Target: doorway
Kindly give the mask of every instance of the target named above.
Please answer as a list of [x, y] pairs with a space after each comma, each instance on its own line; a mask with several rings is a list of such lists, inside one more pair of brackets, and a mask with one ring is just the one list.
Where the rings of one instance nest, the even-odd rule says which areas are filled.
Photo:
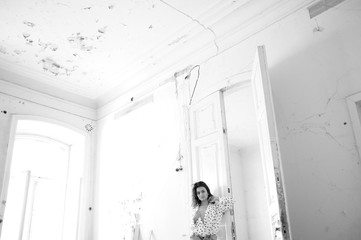
[[234, 212], [237, 239], [252, 239], [256, 240], [271, 239], [271, 226], [267, 201], [266, 181], [263, 167], [258, 134], [256, 116], [251, 85], [250, 84], [229, 89], [224, 92], [225, 115], [226, 119], [231, 182], [233, 193], [233, 198], [235, 199]]
[[289, 240], [290, 236], [283, 183], [281, 164], [281, 156], [279, 148], [271, 88], [268, 75], [266, 55], [264, 46], [258, 46], [256, 52], [252, 71], [246, 71], [242, 78], [238, 79], [223, 81], [204, 92], [192, 105], [189, 109], [190, 134], [192, 181], [215, 179], [213, 183], [219, 191], [222, 196], [234, 195], [236, 199], [235, 210], [229, 215], [224, 216], [225, 223], [217, 235], [220, 239], [262, 239]]
[[85, 156], [85, 136], [75, 131], [61, 125], [42, 120], [15, 118], [13, 119], [14, 131], [11, 138], [7, 162], [5, 185], [2, 199], [6, 199], [6, 206], [4, 214], [4, 221], [1, 233], [1, 239], [18, 240], [77, 239], [78, 232], [79, 206], [80, 208], [84, 160]]

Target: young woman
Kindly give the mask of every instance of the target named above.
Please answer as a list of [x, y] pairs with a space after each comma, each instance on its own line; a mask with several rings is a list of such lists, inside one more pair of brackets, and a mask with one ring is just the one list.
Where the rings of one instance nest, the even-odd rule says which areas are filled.
[[220, 227], [220, 225], [223, 214], [233, 206], [233, 201], [231, 197], [224, 197], [219, 198], [212, 195], [206, 183], [201, 181], [194, 183], [192, 190], [192, 197], [193, 215], [191, 227], [192, 234], [190, 239], [195, 240], [216, 240], [217, 236], [216, 235]]

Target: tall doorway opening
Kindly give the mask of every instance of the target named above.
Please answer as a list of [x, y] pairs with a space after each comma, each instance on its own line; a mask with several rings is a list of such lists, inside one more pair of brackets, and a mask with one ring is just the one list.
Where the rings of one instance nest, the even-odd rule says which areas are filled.
[[271, 184], [265, 176], [266, 170], [262, 161], [259, 139], [257, 129], [256, 113], [254, 107], [253, 94], [250, 84], [224, 91], [225, 113], [227, 121], [227, 130], [230, 171], [233, 194], [233, 198], [235, 199], [234, 210], [237, 239], [254, 239], [256, 240], [269, 239], [272, 234], [271, 224], [269, 218], [269, 211], [267, 201], [267, 190], [270, 187], [265, 184]]
[[264, 46], [258, 46], [252, 72], [248, 77], [241, 80], [235, 81], [231, 85], [228, 80], [222, 87], [213, 92], [209, 88], [209, 94], [201, 98], [190, 107], [190, 125], [192, 156], [192, 173], [193, 181], [204, 180], [216, 186], [214, 193], [224, 195], [232, 195], [235, 199], [234, 210], [224, 216], [225, 223], [217, 234], [219, 239], [264, 239], [285, 240], [290, 239], [290, 230], [288, 224], [286, 205], [281, 169], [281, 155], [279, 149], [278, 140], [272, 96], [269, 80], [265, 50]]
[[14, 119], [15, 130], [11, 137], [7, 163], [6, 176], [3, 197], [6, 201], [4, 216], [4, 221], [1, 233], [1, 239], [18, 240], [77, 239], [79, 222], [79, 212], [81, 201], [83, 170], [85, 154], [85, 136], [69, 128], [42, 120], [24, 119]]

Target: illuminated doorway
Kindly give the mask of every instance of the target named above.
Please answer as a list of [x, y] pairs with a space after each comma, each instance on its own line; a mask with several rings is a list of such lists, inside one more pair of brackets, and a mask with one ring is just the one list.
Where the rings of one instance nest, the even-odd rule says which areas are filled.
[[77, 239], [78, 232], [79, 208], [81, 201], [81, 195], [83, 168], [84, 162], [85, 140], [84, 136], [70, 129], [57, 124], [42, 121], [27, 119], [14, 119], [15, 131], [13, 135], [12, 146], [9, 150], [11, 156], [8, 160], [8, 179], [5, 211], [1, 239], [18, 240]]

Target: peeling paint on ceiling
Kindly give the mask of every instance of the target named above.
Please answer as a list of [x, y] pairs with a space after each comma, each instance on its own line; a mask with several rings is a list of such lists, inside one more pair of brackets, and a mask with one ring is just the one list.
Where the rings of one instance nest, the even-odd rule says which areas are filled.
[[[163, 52], [169, 51], [184, 43], [192, 30], [185, 33], [184, 28], [192, 23], [197, 16], [222, 1], [218, 0], [129, 0], [120, 1], [110, 0], [99, 1], [91, 0], [79, 0], [75, 1], [67, 0], [52, 1], [48, 0], [1, 0], [0, 5], [0, 69], [8, 69], [9, 64], [19, 74], [29, 75], [38, 82], [53, 85], [66, 90], [77, 92], [83, 96], [91, 99], [95, 99], [114, 87], [130, 79], [122, 79], [122, 76], [128, 76], [128, 71], [147, 66], [156, 66], [161, 62], [153, 57], [159, 48]], [[198, 27], [195, 31], [200, 31], [203, 27]]]

